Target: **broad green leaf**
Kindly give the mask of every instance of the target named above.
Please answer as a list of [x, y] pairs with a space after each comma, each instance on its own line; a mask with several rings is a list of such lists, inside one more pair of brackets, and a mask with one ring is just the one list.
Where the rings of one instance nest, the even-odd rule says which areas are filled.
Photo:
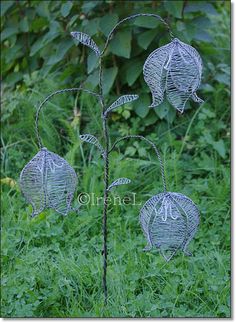
[[24, 56], [24, 52], [22, 46], [24, 44], [16, 44], [16, 45], [7, 49], [5, 55], [4, 53], [5, 59], [7, 64], [10, 63], [18, 58], [19, 58], [23, 56]]
[[1, 12], [1, 17], [4, 16], [8, 9], [13, 5], [15, 1], [1, 1], [1, 10], [0, 8]]
[[138, 35], [137, 39], [139, 46], [145, 49], [147, 49], [150, 44], [156, 36], [157, 35], [157, 31], [155, 30], [149, 30], [145, 32], [144, 32], [139, 35]]
[[199, 2], [193, 1], [189, 2], [188, 1], [184, 9], [184, 13], [201, 12], [205, 14], [213, 15], [217, 15], [218, 14], [216, 10], [212, 4], [206, 1], [201, 1]]
[[222, 158], [225, 158], [226, 152], [225, 145], [222, 139], [218, 140], [220, 141], [214, 142], [212, 143], [213, 147], [219, 154]]
[[150, 108], [149, 109], [150, 102], [150, 98], [148, 94], [141, 94], [139, 100], [138, 99], [135, 103], [134, 101], [134, 109], [137, 115], [142, 118], [145, 118], [149, 112]]
[[73, 46], [73, 42], [69, 39], [63, 41], [56, 46], [56, 50], [54, 54], [51, 54], [51, 55], [48, 61], [47, 60], [47, 65], [53, 65], [57, 63], [63, 59], [65, 55], [72, 46]]
[[133, 85], [139, 76], [142, 72], [143, 67], [143, 63], [140, 61], [135, 60], [131, 62], [130, 62], [128, 67], [127, 68], [126, 73], [126, 77], [128, 85], [131, 86]]
[[3, 41], [8, 38], [12, 36], [17, 34], [18, 32], [18, 28], [16, 27], [8, 27], [4, 29], [1, 33], [1, 41]]
[[61, 9], [62, 10], [60, 10], [63, 17], [67, 17], [69, 14], [73, 6], [73, 3], [70, 1], [65, 2], [67, 3], [62, 4]]
[[108, 14], [104, 16], [100, 19], [100, 24], [99, 24], [101, 32], [106, 36], [108, 36], [109, 33], [117, 22], [118, 22], [118, 18], [119, 19], [117, 14]]
[[[150, 109], [149, 107], [150, 112], [148, 114], [143, 120], [143, 121], [145, 125], [145, 126], [149, 126], [155, 124], [157, 122], [158, 118], [157, 116], [153, 110], [154, 109]], [[172, 110], [174, 110], [173, 108]]]
[[130, 58], [131, 48], [131, 40], [132, 32], [133, 31], [129, 30], [118, 31], [115, 35], [110, 44], [110, 49], [113, 54], [123, 57], [128, 58]]
[[82, 12], [84, 12], [86, 14], [92, 11], [99, 3], [98, 1], [86, 1], [84, 2], [83, 3], [82, 8]]
[[99, 62], [98, 58], [94, 52], [92, 51], [90, 51], [87, 58], [87, 71], [89, 75], [98, 65], [98, 61]]
[[60, 25], [57, 21], [53, 21], [50, 26], [50, 30], [41, 38], [37, 39], [35, 43], [31, 46], [31, 49], [30, 56], [34, 56], [38, 51], [45, 47], [45, 45], [46, 45], [59, 36], [61, 29]]
[[28, 32], [29, 30], [29, 25], [27, 17], [25, 17], [20, 21], [19, 26], [21, 31], [24, 32]]
[[155, 28], [160, 24], [162, 23], [156, 18], [148, 16], [142, 16], [144, 17], [139, 17], [135, 19], [134, 24], [134, 25], [147, 28], [151, 28], [151, 29]]
[[220, 83], [222, 83], [228, 86], [230, 85], [230, 75], [229, 75], [225, 73], [217, 73], [215, 77], [216, 80]]
[[164, 2], [164, 6], [168, 13], [176, 18], [182, 18], [183, 2], [182, 0], [175, 1], [173, 0], [171, 1], [166, 1]]
[[197, 31], [194, 36], [195, 39], [197, 40], [211, 43], [213, 39], [212, 37], [207, 31], [203, 30], [197, 30]]
[[155, 113], [159, 116], [160, 119], [163, 119], [168, 113], [170, 109], [170, 105], [168, 101], [165, 98], [164, 101], [160, 104], [154, 109]]
[[104, 69], [104, 73], [103, 78], [104, 85], [103, 90], [105, 95], [109, 93], [109, 92], [112, 87], [118, 72], [118, 68], [117, 67], [114, 67], [110, 68]]
[[95, 18], [90, 20], [86, 19], [83, 21], [82, 25], [84, 28], [84, 32], [90, 35], [91, 36], [92, 36], [98, 33], [100, 18]]
[[21, 72], [14, 72], [10, 74], [9, 74], [6, 79], [6, 84], [11, 85], [9, 86], [14, 86], [15, 84], [16, 83], [20, 81], [21, 79], [22, 81], [23, 75]]
[[36, 12], [37, 12], [39, 16], [47, 18], [49, 21], [50, 19], [50, 14], [49, 7], [50, 1], [41, 1], [36, 7]]

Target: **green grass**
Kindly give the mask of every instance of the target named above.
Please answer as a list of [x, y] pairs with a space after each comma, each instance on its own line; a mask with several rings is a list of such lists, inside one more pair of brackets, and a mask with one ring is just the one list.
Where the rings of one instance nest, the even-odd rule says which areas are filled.
[[[201, 170], [196, 179], [187, 180], [189, 167], [187, 161], [179, 164], [177, 177], [182, 183], [175, 184], [169, 177], [169, 190], [182, 192], [192, 198], [200, 207], [201, 219], [198, 233], [190, 246], [193, 256], [188, 258], [179, 253], [167, 264], [157, 252], [145, 253], [141, 250], [145, 245], [145, 240], [138, 222], [139, 205], [114, 206], [109, 212], [108, 222], [109, 240], [108, 290], [109, 296], [107, 308], [103, 308], [102, 273], [102, 238], [101, 234], [102, 222], [102, 210], [100, 206], [83, 206], [78, 214], [73, 212], [64, 218], [49, 210], [31, 220], [29, 216], [32, 209], [25, 202], [19, 191], [14, 188], [9, 190], [7, 186], [3, 186], [2, 201], [2, 265], [2, 316], [7, 317], [177, 317], [230, 317], [230, 251], [229, 222], [230, 214], [228, 202], [230, 177], [227, 168], [222, 166], [212, 157], [211, 162], [216, 166], [207, 173]], [[113, 156], [112, 168], [114, 176], [129, 176], [133, 181], [132, 185], [114, 190], [114, 195], [118, 194], [122, 197], [133, 192], [137, 193], [136, 197], [137, 203], [144, 203], [149, 196], [161, 190], [159, 170], [153, 158], [145, 163], [125, 158], [121, 163], [121, 167], [116, 167], [119, 158], [116, 152]], [[79, 172], [79, 185], [78, 192], [92, 192], [97, 196], [101, 196], [102, 188], [102, 180], [100, 175], [102, 168], [96, 156], [86, 165], [82, 163]], [[136, 174], [139, 165], [142, 169]], [[176, 153], [171, 156], [172, 162]], [[170, 167], [167, 162], [168, 173]], [[155, 177], [157, 181], [151, 180]]]

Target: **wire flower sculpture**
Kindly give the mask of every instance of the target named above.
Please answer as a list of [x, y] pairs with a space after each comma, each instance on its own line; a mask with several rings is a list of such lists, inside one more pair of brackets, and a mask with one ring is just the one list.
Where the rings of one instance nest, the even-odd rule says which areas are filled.
[[155, 107], [162, 103], [165, 92], [168, 101], [175, 108], [182, 113], [184, 110], [185, 104], [190, 97], [196, 102], [202, 103], [203, 101], [197, 96], [196, 91], [200, 85], [202, 70], [202, 61], [200, 56], [196, 50], [191, 46], [184, 43], [175, 37], [172, 42], [153, 51], [148, 57], [143, 68], [144, 79], [151, 90], [153, 101], [150, 107]]
[[30, 162], [23, 169], [20, 176], [20, 185], [23, 193], [27, 201], [32, 205], [33, 209], [32, 217], [33, 217], [41, 212], [46, 208], [52, 208], [60, 214], [65, 215], [71, 210], [71, 203], [77, 184], [77, 177], [73, 168], [62, 158], [56, 154], [49, 151], [45, 148], [42, 148]]
[[147, 245], [144, 250], [147, 251], [151, 250], [153, 247], [158, 249], [165, 259], [168, 261], [173, 257], [177, 250], [182, 250], [185, 254], [190, 255], [190, 254], [187, 250], [188, 245], [196, 233], [199, 222], [199, 212], [195, 204], [187, 197], [179, 193], [165, 192], [152, 197], [145, 203], [140, 212], [140, 221], [142, 228], [147, 240]]
[[145, 203], [140, 212], [140, 223], [147, 241], [146, 251], [154, 248], [158, 249], [168, 262], [178, 250], [182, 250], [185, 254], [189, 254], [187, 249], [190, 242], [196, 233], [199, 221], [199, 213], [194, 203], [187, 197], [179, 193], [167, 192], [166, 182], [163, 162], [159, 151], [152, 141], [140, 135], [130, 135], [117, 139], [111, 146], [109, 138], [108, 119], [112, 111], [125, 104], [135, 101], [140, 97], [135, 94], [122, 95], [110, 105], [106, 106], [103, 91], [103, 57], [117, 27], [129, 20], [144, 16], [156, 18], [165, 25], [172, 41], [168, 44], [151, 53], [144, 64], [144, 78], [151, 90], [153, 98], [152, 107], [159, 105], [163, 100], [165, 92], [170, 103], [182, 113], [186, 102], [191, 96], [195, 101], [202, 102], [195, 93], [200, 84], [202, 68], [201, 58], [195, 49], [175, 38], [170, 30], [169, 26], [160, 16], [153, 14], [137, 14], [125, 18], [117, 23], [108, 35], [102, 51], [88, 34], [80, 32], [71, 32], [71, 36], [80, 43], [92, 49], [99, 59], [99, 92], [93, 92], [83, 87], [64, 89], [52, 93], [41, 103], [36, 112], [36, 134], [40, 150], [34, 158], [23, 169], [20, 176], [21, 189], [26, 199], [33, 207], [33, 216], [40, 213], [45, 207], [50, 207], [65, 216], [71, 209], [71, 203], [77, 184], [76, 174], [69, 164], [62, 158], [43, 147], [39, 132], [38, 120], [41, 109], [53, 96], [68, 92], [84, 91], [95, 97], [101, 105], [102, 111], [101, 117], [104, 140], [102, 144], [93, 134], [80, 134], [80, 140], [93, 145], [97, 147], [104, 162], [104, 184], [103, 227], [102, 231], [103, 237], [103, 282], [104, 300], [106, 305], [108, 296], [107, 287], [107, 234], [108, 197], [111, 190], [120, 185], [130, 184], [131, 180], [123, 177], [110, 181], [110, 154], [120, 141], [134, 138], [142, 140], [152, 146], [159, 161], [163, 188], [163, 192], [152, 197]]

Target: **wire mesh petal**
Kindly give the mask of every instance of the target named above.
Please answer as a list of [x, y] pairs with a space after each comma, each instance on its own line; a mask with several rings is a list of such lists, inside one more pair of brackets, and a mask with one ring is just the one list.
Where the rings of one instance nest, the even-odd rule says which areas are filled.
[[194, 95], [196, 91], [200, 84], [202, 71], [202, 63], [201, 58], [197, 51], [191, 46], [184, 43], [177, 39], [172, 42], [173, 48], [169, 62], [166, 67], [167, 71], [166, 90], [168, 100], [175, 108], [181, 112], [183, 112], [186, 103], [188, 99]]
[[163, 101], [164, 97], [166, 73], [165, 65], [169, 57], [169, 54], [172, 48], [172, 44], [171, 43], [157, 49], [150, 54], [144, 64], [143, 69], [144, 79], [151, 91], [152, 95], [152, 103], [150, 107], [155, 107], [159, 105]]
[[145, 203], [140, 212], [140, 221], [142, 229], [147, 239], [148, 244], [145, 250], [149, 250], [153, 247], [158, 248], [166, 260], [169, 260], [179, 249], [184, 251], [184, 253], [188, 254], [187, 249], [188, 245], [196, 233], [199, 222], [199, 211], [193, 202], [187, 197], [179, 193], [165, 192], [167, 193], [161, 193], [152, 197]]
[[46, 208], [52, 208], [62, 215], [66, 215], [71, 209], [71, 204], [77, 183], [77, 177], [75, 172], [71, 166], [61, 157], [49, 151], [45, 148], [42, 148], [30, 162], [23, 169], [20, 176], [20, 183], [21, 189], [26, 199], [33, 207], [32, 217], [40, 213]]

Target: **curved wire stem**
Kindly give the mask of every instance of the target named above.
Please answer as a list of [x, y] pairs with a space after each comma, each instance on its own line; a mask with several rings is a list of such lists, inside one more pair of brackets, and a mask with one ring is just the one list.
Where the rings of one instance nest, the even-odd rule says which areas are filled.
[[167, 190], [166, 185], [166, 181], [164, 169], [164, 165], [159, 151], [155, 144], [150, 140], [140, 135], [129, 135], [120, 138], [116, 141], [114, 143], [108, 153], [109, 154], [115, 147], [118, 143], [124, 140], [133, 138], [140, 139], [145, 141], [151, 145], [155, 151], [156, 154], [159, 161], [161, 172], [162, 181], [163, 185], [164, 192], [168, 191]]
[[127, 17], [121, 20], [116, 24], [108, 35], [104, 48], [101, 53], [101, 55], [103, 55], [108, 46], [109, 42], [111, 39], [115, 30], [123, 23], [130, 20], [134, 19], [138, 17], [145, 17], [145, 16], [149, 17], [153, 17], [157, 19], [164, 24], [167, 29], [171, 39], [172, 41], [174, 38], [174, 36], [171, 30], [170, 31], [170, 27], [166, 21], [158, 15], [149, 13], [141, 13], [139, 14], [135, 14]]
[[[153, 146], [160, 162], [164, 191], [166, 191], [166, 185], [164, 173], [164, 169], [161, 157], [158, 150], [154, 144], [149, 140], [141, 136], [129, 136], [125, 138], [122, 138], [115, 143], [110, 150], [109, 137], [109, 132], [107, 120], [106, 115], [104, 118], [104, 111], [106, 110], [104, 97], [103, 90], [103, 72], [102, 59], [108, 45], [116, 28], [122, 24], [122, 23], [135, 18], [144, 16], [153, 17], [157, 19], [163, 23], [166, 27], [172, 40], [174, 37], [169, 26], [160, 16], [153, 14], [134, 14], [136, 15], [129, 16], [118, 22], [111, 31], [108, 36], [106, 42], [102, 51], [100, 55], [99, 62], [99, 84], [98, 82], [99, 90], [99, 94], [94, 95], [99, 96], [102, 109], [102, 113], [101, 115], [103, 127], [104, 144], [104, 152], [103, 156], [105, 165], [104, 166], [104, 197], [103, 220], [103, 225], [102, 229], [103, 233], [103, 252], [102, 250], [103, 258], [103, 281], [104, 301], [104, 305], [108, 304], [107, 303], [107, 260], [108, 256], [107, 245], [107, 238], [108, 234], [107, 225], [108, 201], [109, 189], [108, 191], [109, 183], [109, 154], [110, 152], [118, 142], [124, 139], [133, 137], [143, 139], [147, 142]], [[89, 93], [94, 94], [93, 92]]]
[[41, 110], [45, 103], [47, 103], [50, 99], [56, 95], [61, 94], [67, 92], [72, 92], [83, 91], [88, 93], [100, 99], [101, 101], [101, 99], [100, 95], [96, 93], [89, 90], [83, 88], [83, 87], [80, 87], [76, 88], [70, 88], [59, 90], [56, 91], [47, 96], [41, 103], [37, 109], [36, 113], [35, 124], [35, 128], [38, 144], [40, 149], [43, 147], [41, 138], [39, 132], [39, 115]]
[[104, 295], [104, 305], [107, 306], [107, 294], [108, 296], [107, 287], [107, 265], [108, 259], [107, 261], [108, 256], [107, 245], [108, 234], [107, 225], [108, 201], [109, 191], [108, 192], [109, 182], [109, 153], [108, 155], [109, 147], [109, 131], [107, 122], [107, 118], [104, 118], [103, 115], [106, 108], [105, 105], [103, 91], [103, 81], [102, 77], [103, 75], [102, 58], [101, 54], [99, 61], [99, 87], [100, 99], [102, 110], [101, 116], [102, 120], [103, 129], [104, 143], [104, 151], [103, 155], [104, 163], [104, 190], [103, 197], [104, 195], [103, 216], [103, 222], [102, 226], [103, 238], [103, 248], [102, 252], [103, 258], [103, 275], [102, 280]]

